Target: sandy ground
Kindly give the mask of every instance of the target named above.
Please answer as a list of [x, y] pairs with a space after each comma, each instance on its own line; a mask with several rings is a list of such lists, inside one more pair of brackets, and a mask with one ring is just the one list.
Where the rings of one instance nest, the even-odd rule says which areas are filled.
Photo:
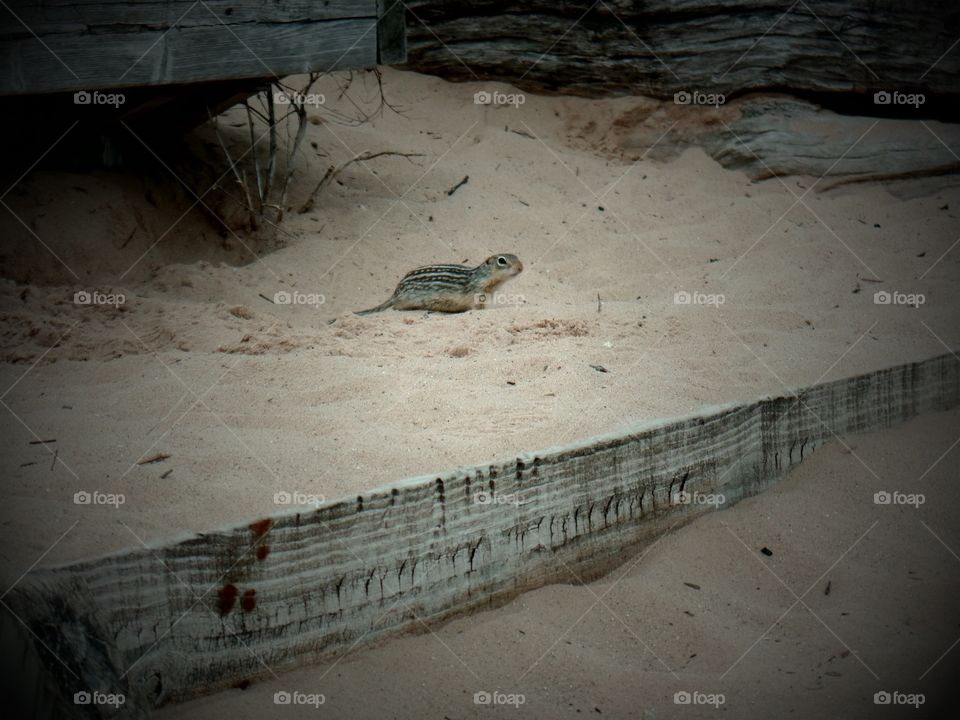
[[[336, 661], [258, 680], [247, 686], [161, 710], [157, 720], [275, 718], [479, 718], [491, 716], [526, 718], [946, 718], [960, 715], [955, 685], [960, 667], [960, 627], [956, 599], [960, 589], [960, 486], [957, 482], [959, 411], [921, 417], [900, 428], [829, 443], [764, 494], [702, 518], [666, 536], [601, 580], [585, 585], [553, 585], [522, 595], [503, 607], [433, 627], [424, 621], [422, 633], [351, 653]], [[875, 504], [875, 492], [898, 493], [893, 504]], [[891, 706], [875, 705], [874, 693], [890, 693]], [[476, 705], [476, 694], [484, 692], [494, 705]], [[692, 704], [675, 703], [675, 693], [688, 693]], [[275, 704], [277, 693], [291, 697], [291, 705]]]
[[[375, 85], [358, 81], [345, 97], [328, 88], [325, 108], [312, 110], [292, 204], [298, 204], [327, 168], [368, 149], [421, 153], [419, 158], [386, 157], [352, 166], [322, 193], [313, 212], [289, 215], [276, 239], [217, 227], [175, 177], [161, 169], [151, 174], [38, 172], [25, 177], [5, 197], [0, 254], [0, 373], [4, 493], [0, 554], [5, 578], [16, 579], [35, 562], [57, 563], [271, 514], [278, 490], [339, 498], [401, 478], [497, 459], [617, 429], [629, 423], [937, 355], [960, 346], [957, 306], [960, 250], [956, 249], [960, 192], [949, 177], [934, 185], [856, 186], [817, 194], [814, 179], [790, 178], [753, 184], [694, 149], [667, 163], [615, 152], [615, 140], [630, 123], [661, 123], [647, 101], [528, 97], [520, 107], [476, 105], [473, 96], [481, 87], [388, 70], [383, 81], [388, 99], [400, 108], [358, 128], [336, 123], [332, 112], [373, 104]], [[392, 312], [361, 318], [349, 313], [382, 302], [405, 272], [422, 264], [481, 260], [497, 251], [519, 254], [526, 268], [491, 309], [453, 316]], [[278, 305], [262, 299], [283, 291], [324, 296], [322, 305]], [[873, 302], [876, 291], [924, 295], [920, 308]], [[123, 305], [77, 305], [76, 292], [123, 293]], [[82, 492], [124, 495], [120, 506], [74, 503]], [[244, 137], [235, 111], [223, 120], [233, 143]], [[214, 158], [218, 149], [209, 128], [193, 140]], [[676, 302], [677, 292], [717, 301], [718, 305]], [[159, 452], [169, 458], [138, 466]]]

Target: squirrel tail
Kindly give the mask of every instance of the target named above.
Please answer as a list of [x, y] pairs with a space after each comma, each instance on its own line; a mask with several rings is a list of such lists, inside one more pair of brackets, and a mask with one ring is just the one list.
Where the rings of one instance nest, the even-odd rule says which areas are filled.
[[360, 316], [376, 313], [387, 309], [393, 306], [395, 298], [392, 297], [376, 307], [360, 311], [355, 311], [354, 314]]

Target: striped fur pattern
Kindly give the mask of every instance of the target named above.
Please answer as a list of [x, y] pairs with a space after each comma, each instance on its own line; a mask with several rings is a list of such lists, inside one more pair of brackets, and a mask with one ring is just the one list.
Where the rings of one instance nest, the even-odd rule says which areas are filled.
[[424, 310], [440, 312], [462, 312], [470, 309], [483, 307], [487, 297], [497, 287], [522, 271], [523, 265], [516, 255], [509, 254], [493, 255], [476, 267], [448, 264], [426, 266], [413, 270], [404, 276], [390, 298], [379, 306], [354, 313], [361, 316], [382, 311], [392, 307], [398, 310]]

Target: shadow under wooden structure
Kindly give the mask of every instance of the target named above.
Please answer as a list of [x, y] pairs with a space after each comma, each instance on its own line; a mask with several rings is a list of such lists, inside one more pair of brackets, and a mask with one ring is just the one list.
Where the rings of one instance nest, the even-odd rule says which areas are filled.
[[406, 51], [403, 3], [393, 0], [229, 0], [134, 2], [123, 0], [14, 0], [0, 8], [0, 111], [26, 143], [34, 136], [44, 149], [79, 121], [78, 135], [101, 136], [123, 123], [145, 137], [168, 137], [190, 129], [287, 75], [361, 69], [404, 62]]

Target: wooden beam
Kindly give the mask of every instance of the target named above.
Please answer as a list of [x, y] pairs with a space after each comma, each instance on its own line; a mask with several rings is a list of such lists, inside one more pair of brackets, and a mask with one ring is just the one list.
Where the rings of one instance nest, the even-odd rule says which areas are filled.
[[886, 428], [923, 413], [948, 410], [960, 405], [960, 362], [953, 353], [752, 401], [711, 407], [689, 416], [641, 423], [624, 431], [495, 463], [436, 475], [409, 479], [314, 509], [286, 510], [253, 523], [60, 567], [33, 570], [7, 594], [3, 607], [17, 618], [4, 623], [35, 649], [44, 666], [23, 669], [55, 678], [56, 682], [24, 684], [24, 688], [58, 686], [65, 718], [78, 709], [70, 701], [78, 690], [124, 693], [128, 716], [163, 704], [214, 691], [260, 675], [308, 663], [387, 636], [421, 627], [418, 617], [434, 621], [504, 601], [525, 590], [577, 576], [588, 581], [612, 569], [660, 535], [719, 506], [685, 502], [683, 494], [723, 495], [725, 506], [762, 491], [823, 444], [840, 435]]
[[117, 0], [20, 0], [9, 3], [13, 11], [0, 16], [0, 40], [19, 35], [27, 37], [33, 33], [44, 36], [61, 34], [127, 32], [144, 28], [161, 29], [213, 26], [229, 27], [249, 23], [303, 22], [376, 17], [376, 0], [284, 0], [280, 2], [266, 2], [262, 0], [209, 0], [199, 3], [194, 0]]
[[5, 71], [0, 77], [0, 95], [21, 95], [283, 76], [299, 73], [369, 68], [379, 63], [399, 63], [405, 60], [405, 30], [402, 4], [395, 0], [295, 0], [279, 2], [268, 0], [208, 0], [204, 4], [186, 0], [160, 0], [156, 2], [129, 2], [122, 0], [26, 0], [0, 8], [0, 59]]
[[179, 29], [115, 33], [106, 35], [66, 34], [45, 45], [33, 38], [0, 42], [0, 62], [7, 70], [0, 77], [0, 94], [32, 94], [68, 90], [84, 90], [236, 79], [371, 67], [376, 64], [377, 52], [376, 18], [305, 22], [237, 25], [228, 29], [218, 25]]

